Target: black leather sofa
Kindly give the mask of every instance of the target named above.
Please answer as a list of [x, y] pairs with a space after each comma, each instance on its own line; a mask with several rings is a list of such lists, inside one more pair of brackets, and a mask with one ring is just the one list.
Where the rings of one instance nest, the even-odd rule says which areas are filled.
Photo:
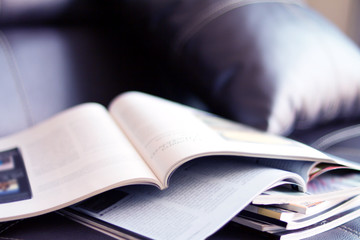
[[[270, 54], [275, 60], [281, 48], [290, 48], [292, 42], [300, 52], [307, 49], [296, 41], [300, 35], [287, 35], [280, 32], [291, 29], [292, 33], [304, 31], [303, 21], [307, 15], [322, 23], [321, 17], [296, 1], [260, 1], [262, 8], [250, 1], [236, 1], [232, 8], [225, 10], [231, 13], [214, 21], [214, 25], [198, 33], [179, 50], [173, 51], [172, 44], [181, 31], [186, 38], [190, 33], [182, 26], [202, 21], [193, 17], [215, 1], [146, 1], [98, 0], [84, 1], [76, 0], [36, 1], [2, 0], [0, 6], [0, 113], [2, 117], [0, 124], [0, 136], [6, 136], [30, 127], [65, 109], [80, 103], [94, 101], [106, 105], [119, 93], [131, 90], [139, 90], [213, 112], [267, 130], [286, 135], [310, 144], [329, 132], [356, 124], [359, 116], [359, 79], [354, 80], [358, 92], [349, 100], [335, 94], [340, 100], [332, 103], [335, 107], [326, 109], [322, 106], [312, 112], [302, 108], [283, 108], [279, 113], [284, 115], [283, 125], [266, 121], [277, 102], [267, 92], [276, 92], [282, 80], [273, 85], [266, 84], [258, 91], [258, 84], [267, 80], [265, 72], [283, 79], [279, 72], [255, 63], [268, 56], [261, 55], [260, 48], [253, 48], [246, 39], [255, 44], [259, 38], [268, 43], [267, 48], [276, 49]], [[107, 236], [69, 220], [55, 213], [9, 223], [8, 227], [0, 232], [0, 239], [112, 239]], [[359, 239], [360, 219], [317, 236], [313, 239]], [[229, 224], [209, 239], [268, 239], [245, 228]], [[318, 97], [321, 91], [327, 96], [334, 92], [319, 89], [332, 83], [315, 80], [320, 84], [300, 83], [309, 89], [301, 92], [286, 89], [302, 101], [302, 95], [310, 91]], [[228, 23], [236, 20], [237, 29], [242, 29], [231, 36], [246, 46], [247, 52], [236, 48], [222, 49], [219, 44], [225, 42], [226, 47], [234, 44], [227, 38], [216, 37], [234, 30]], [[289, 19], [289, 15], [279, 15], [279, 5], [302, 16]], [[358, 146], [358, 140], [354, 134], [350, 140], [339, 144]], [[313, 95], [307, 104], [321, 105]], [[256, 23], [256, 31], [249, 29], [247, 23]], [[306, 78], [301, 69], [295, 73], [300, 78]], [[296, 100], [289, 97], [284, 98], [296, 106]], [[178, 9], [188, 9], [185, 14], [177, 14]], [[258, 79], [253, 81], [237, 81], [250, 78]], [[284, 22], [295, 25], [281, 27]], [[327, 38], [325, 33], [316, 40]], [[316, 67], [309, 57], [308, 63]], [[259, 21], [259, 16], [264, 17], [265, 21]], [[270, 24], [274, 17], [278, 22]], [[306, 30], [317, 32], [318, 28]], [[275, 43], [281, 37], [282, 43]], [[239, 66], [243, 71], [233, 69]], [[287, 113], [292, 109], [296, 114]], [[231, 2], [218, 0], [219, 3]], [[232, 93], [237, 89], [238, 95]], [[217, 52], [211, 49], [223, 50]]]

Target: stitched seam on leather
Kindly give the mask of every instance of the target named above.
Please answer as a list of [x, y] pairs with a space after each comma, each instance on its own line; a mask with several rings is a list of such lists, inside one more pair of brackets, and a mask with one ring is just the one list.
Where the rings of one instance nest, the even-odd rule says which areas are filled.
[[[6, 231], [20, 222], [22, 221], [20, 220], [16, 220], [18, 221], [15, 221], [10, 224], [3, 229], [1, 229], [0, 234], [4, 233]], [[0, 239], [2, 238], [4, 237], [0, 237]]]
[[340, 226], [338, 227], [346, 231], [347, 232], [348, 232], [358, 237], [360, 236], [360, 232], [356, 230], [346, 226]]
[[7, 62], [16, 87], [16, 90], [21, 102], [21, 104], [25, 114], [26, 122], [29, 126], [33, 125], [33, 120], [29, 106], [29, 104], [26, 97], [26, 93], [20, 77], [20, 73], [18, 67], [16, 63], [15, 57], [11, 49], [11, 47], [6, 37], [2, 31], [0, 31], [0, 48], [2, 45], [3, 51], [4, 49], [4, 54], [8, 61]]
[[300, 0], [228, 0], [226, 1], [217, 1], [216, 4], [211, 5], [206, 9], [203, 12], [199, 13], [199, 17], [196, 18], [195, 21], [191, 22], [191, 26], [186, 26], [178, 35], [175, 40], [174, 47], [175, 52], [179, 51], [193, 35], [194, 35], [201, 29], [210, 22], [224, 14], [232, 10], [245, 6], [253, 4], [262, 3], [276, 3], [293, 4], [302, 5]]
[[340, 142], [356, 137], [360, 136], [360, 125], [354, 125], [356, 126], [352, 126], [338, 130], [334, 132], [328, 134], [320, 138], [312, 144], [313, 147], [324, 150], [333, 145]]

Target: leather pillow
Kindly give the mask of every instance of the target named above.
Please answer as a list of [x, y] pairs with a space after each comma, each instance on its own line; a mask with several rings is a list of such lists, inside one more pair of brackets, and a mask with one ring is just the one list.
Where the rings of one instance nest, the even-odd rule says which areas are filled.
[[149, 1], [145, 5], [151, 34], [159, 38], [162, 48], [166, 50], [183, 73], [183, 81], [195, 88], [211, 107], [214, 112], [249, 125], [278, 134], [287, 135], [295, 129], [307, 128], [341, 119], [359, 118], [360, 112], [360, 54], [357, 46], [326, 19], [300, 1], [212, 0]]

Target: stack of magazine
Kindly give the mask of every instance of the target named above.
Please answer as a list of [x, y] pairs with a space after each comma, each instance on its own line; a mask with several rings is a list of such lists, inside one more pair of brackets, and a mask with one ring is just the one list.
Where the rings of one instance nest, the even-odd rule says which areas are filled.
[[[63, 214], [79, 222], [113, 236], [138, 239], [157, 237], [157, 239], [167, 239], [174, 233], [179, 237], [184, 230], [184, 220], [194, 226], [200, 233], [207, 228], [219, 229], [221, 225], [217, 227], [200, 224], [208, 221], [214, 223], [223, 217], [221, 213], [227, 215], [226, 203], [216, 203], [221, 197], [214, 194], [220, 194], [218, 189], [209, 190], [211, 188], [218, 187], [216, 181], [226, 181], [238, 178], [238, 167], [245, 168], [247, 172], [253, 165], [235, 164], [236, 160], [223, 159], [223, 167], [218, 166], [219, 159], [207, 158], [186, 165], [174, 174], [172, 183], [173, 191], [158, 191], [145, 186], [133, 186], [121, 188], [84, 201], [62, 211]], [[312, 174], [305, 188], [293, 182], [282, 181], [275, 183], [275, 187], [268, 190], [257, 196], [230, 221], [259, 231], [258, 237], [265, 235], [266, 239], [302, 239], [316, 235], [339, 226], [360, 216], [360, 192], [359, 188], [360, 176], [358, 172], [338, 166], [327, 166], [321, 163]], [[192, 181], [194, 176], [204, 181], [202, 186], [197, 186], [195, 191], [193, 185], [198, 185], [187, 181]], [[229, 209], [236, 204], [236, 198], [227, 203]], [[310, 166], [309, 162], [297, 161], [298, 165]], [[186, 235], [186, 239], [202, 239], [197, 236]], [[212, 214], [212, 207], [220, 207], [218, 213]], [[206, 169], [207, 177], [202, 176], [206, 162]], [[174, 208], [180, 202], [185, 208]], [[158, 229], [158, 233], [153, 233], [147, 229]], [[192, 207], [192, 211], [191, 216], [186, 211], [190, 209], [188, 205]], [[249, 192], [250, 188], [239, 188]], [[287, 163], [286, 159], [279, 162]], [[203, 213], [202, 208], [209, 213]], [[186, 187], [181, 186], [186, 182]], [[227, 194], [223, 190], [221, 194]], [[230, 169], [234, 170], [229, 174]], [[243, 200], [239, 199], [238, 204]]]
[[[308, 178], [307, 189], [300, 190], [295, 186], [291, 184], [287, 186], [283, 185], [264, 192], [257, 197], [236, 216], [231, 220], [234, 222], [261, 232], [273, 235], [279, 239], [300, 239], [316, 235], [339, 226], [360, 216], [360, 194], [353, 189], [359, 185], [360, 177], [358, 173], [350, 171], [342, 166], [324, 164], [308, 167]], [[342, 139], [346, 136], [355, 137], [354, 131], [359, 132], [360, 128], [359, 126], [348, 128], [324, 136], [321, 140], [313, 144], [317, 148], [357, 162], [359, 157], [354, 155], [350, 156], [352, 147], [347, 146], [346, 156], [343, 155], [334, 145], [350, 139]], [[351, 136], [345, 132], [352, 131]]]
[[107, 108], [95, 103], [85, 103], [67, 110], [32, 128], [0, 139], [0, 222], [6, 222], [40, 215], [57, 210], [78, 222], [120, 238], [140, 238], [174, 240], [193, 239], [207, 239], [228, 223], [234, 221], [284, 239], [311, 236], [337, 226], [360, 215], [359, 203], [360, 185], [360, 164], [356, 161], [349, 161], [328, 154], [294, 140], [262, 132], [199, 110], [140, 92], [128, 92], [118, 95]]

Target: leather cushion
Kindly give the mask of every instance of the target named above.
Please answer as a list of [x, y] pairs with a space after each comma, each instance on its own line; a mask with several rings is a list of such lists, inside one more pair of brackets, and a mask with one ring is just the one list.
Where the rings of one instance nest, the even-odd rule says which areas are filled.
[[133, 1], [132, 5], [142, 9], [143, 17], [148, 23], [148, 28], [153, 38], [158, 36], [162, 50], [168, 47], [168, 52], [174, 63], [181, 68], [183, 80], [186, 84], [193, 86], [212, 108], [214, 112], [255, 127], [279, 134], [288, 135], [295, 129], [304, 129], [336, 120], [358, 118], [360, 114], [360, 56], [358, 47], [326, 19], [299, 1], [265, 1], [227, 0], [223, 1], [213, 0], [182, 0], [180, 1]]

